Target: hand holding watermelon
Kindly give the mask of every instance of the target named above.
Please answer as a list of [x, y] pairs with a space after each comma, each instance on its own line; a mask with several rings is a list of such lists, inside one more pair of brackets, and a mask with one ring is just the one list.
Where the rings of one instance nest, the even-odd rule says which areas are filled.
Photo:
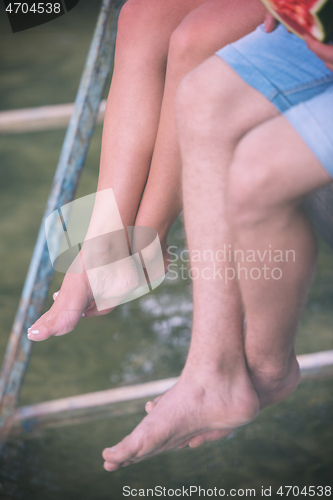
[[323, 60], [327, 68], [333, 71], [333, 45], [326, 45], [321, 43], [309, 36], [305, 36], [305, 40], [309, 49], [313, 51], [319, 58]]
[[[261, 0], [272, 15], [294, 33], [302, 38], [308, 35], [322, 42], [328, 42], [333, 40], [333, 0]], [[271, 32], [271, 29], [266, 30]]]
[[278, 23], [278, 22], [274, 17], [273, 15], [268, 12], [267, 11], [264, 24], [266, 32], [269, 33], [273, 31], [277, 27]]
[[[321, 59], [322, 59], [326, 66], [333, 72], [333, 45], [329, 45], [321, 43], [313, 38], [313, 37], [309, 35], [305, 35], [304, 39], [307, 44], [308, 48], [312, 51]], [[273, 32], [276, 27], [278, 23], [276, 19], [269, 13], [267, 13], [265, 21], [265, 29], [267, 33]]]

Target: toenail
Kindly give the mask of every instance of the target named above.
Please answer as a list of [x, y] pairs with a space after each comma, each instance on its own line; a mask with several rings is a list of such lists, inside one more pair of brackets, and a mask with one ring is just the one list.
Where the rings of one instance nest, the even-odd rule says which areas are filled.
[[115, 452], [116, 450], [116, 446], [114, 446], [112, 447], [107, 449], [106, 451], [111, 452]]
[[40, 333], [39, 330], [33, 330], [30, 332], [29, 333], [35, 334], [39, 334]]
[[85, 317], [85, 313], [82, 313], [82, 317]]

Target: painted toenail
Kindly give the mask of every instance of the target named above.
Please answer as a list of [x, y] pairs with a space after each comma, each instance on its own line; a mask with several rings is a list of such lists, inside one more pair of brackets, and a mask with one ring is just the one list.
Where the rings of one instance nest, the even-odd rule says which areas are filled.
[[35, 334], [39, 334], [40, 333], [39, 330], [33, 330], [30, 332], [29, 333]]

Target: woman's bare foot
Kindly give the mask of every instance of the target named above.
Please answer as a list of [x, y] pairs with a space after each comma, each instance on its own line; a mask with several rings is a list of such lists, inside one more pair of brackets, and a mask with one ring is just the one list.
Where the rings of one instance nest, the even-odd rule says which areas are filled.
[[[61, 336], [73, 330], [83, 315], [86, 318], [110, 313], [124, 298], [140, 285], [134, 259], [130, 257], [112, 264], [112, 269], [97, 269], [79, 274], [71, 273], [66, 274], [60, 290], [53, 295], [54, 303], [49, 310], [36, 321], [28, 330], [28, 339], [36, 341], [41, 341], [53, 336]], [[168, 259], [167, 245], [163, 245], [164, 251], [165, 273], [169, 264]], [[99, 305], [95, 301], [96, 296], [102, 298]], [[108, 307], [108, 298], [112, 298], [112, 307]], [[101, 309], [102, 303], [107, 304]]]
[[[91, 288], [91, 283], [92, 279], [89, 280], [86, 273], [80, 274], [66, 274], [60, 291], [54, 294], [54, 302], [50, 309], [35, 322], [28, 330], [28, 336], [30, 340], [39, 341], [44, 340], [52, 336], [61, 336], [73, 330], [81, 318], [106, 314], [110, 312], [131, 292], [138, 286], [138, 276], [133, 262], [125, 268], [121, 265], [117, 272], [110, 273], [108, 272], [97, 273], [92, 277], [96, 284]], [[113, 307], [104, 307], [100, 305], [113, 303]]]
[[236, 427], [242, 426], [254, 419], [258, 413], [259, 405], [257, 396], [246, 374], [237, 374], [232, 381], [218, 374], [199, 381], [197, 376], [188, 376], [184, 371], [178, 383], [162, 396], [153, 409], [132, 432], [114, 447], [104, 450], [103, 457], [105, 461], [104, 468], [109, 471], [114, 471], [131, 463], [137, 462], [167, 450], [182, 447], [193, 440], [192, 446], [196, 446], [196, 438], [205, 435], [206, 440], [219, 438], [231, 432]]
[[83, 315], [89, 315], [90, 309], [95, 314], [105, 314], [111, 311], [115, 307], [110, 307], [106, 310], [98, 306], [99, 302], [108, 304], [111, 301], [114, 306], [120, 303], [124, 297], [138, 286], [138, 274], [135, 262], [131, 256], [127, 258], [99, 268], [93, 269], [80, 273], [67, 273], [62, 284], [60, 291], [54, 294], [54, 302], [51, 308], [34, 323], [28, 330], [28, 339], [36, 341], [44, 340], [52, 336], [58, 336], [63, 335], [73, 330]]
[[54, 335], [56, 336], [63, 335], [74, 329], [82, 316], [83, 312], [93, 299], [93, 297], [86, 274], [71, 274], [66, 274], [56, 300], [50, 309], [37, 320], [28, 330], [28, 339], [38, 341], [44, 340]]

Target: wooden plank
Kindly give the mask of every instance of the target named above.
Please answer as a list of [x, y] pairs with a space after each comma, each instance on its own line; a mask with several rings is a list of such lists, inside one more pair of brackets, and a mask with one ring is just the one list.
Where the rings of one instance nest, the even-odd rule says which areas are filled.
[[11, 435], [24, 434], [30, 434], [43, 428], [57, 427], [67, 425], [72, 425], [76, 423], [84, 422], [99, 418], [121, 416], [129, 414], [134, 414], [144, 410], [144, 404], [148, 400], [162, 394], [168, 390], [177, 382], [178, 378], [170, 378], [147, 383], [102, 391], [69, 397], [18, 408], [15, 412], [13, 417]]
[[[55, 400], [18, 408], [13, 417], [12, 435], [22, 434], [34, 436], [36, 431], [43, 429], [75, 424], [101, 418], [107, 418], [132, 414], [143, 411], [145, 402], [150, 399], [167, 391], [177, 382], [178, 378], [170, 378], [143, 384], [101, 391]], [[315, 379], [329, 376], [333, 376], [333, 350], [301, 355], [297, 357], [301, 370], [301, 380]]]
[[301, 371], [301, 376], [302, 380], [314, 379], [333, 375], [333, 350], [327, 350], [314, 353], [306, 354], [297, 356]]
[[[29, 326], [35, 322], [42, 312], [48, 290], [54, 271], [49, 257], [44, 224], [46, 217], [55, 210], [73, 199], [76, 188], [88, 150], [105, 85], [113, 62], [117, 17], [123, 0], [103, 0], [100, 12], [75, 102], [75, 106], [65, 138], [51, 190], [21, 298], [8, 343], [0, 381], [0, 452], [11, 427], [12, 417], [18, 398], [31, 351], [32, 342], [27, 339], [26, 331]], [[60, 242], [55, 240], [56, 247]]]
[[[74, 111], [74, 103], [70, 104], [66, 104], [45, 106], [5, 111], [0, 112], [0, 134], [7, 134], [28, 132], [62, 128], [68, 126], [71, 117]], [[96, 122], [101, 123], [103, 122], [106, 106], [106, 102], [104, 99], [100, 104]]]
[[137, 385], [118, 388], [79, 395], [74, 396], [41, 403], [30, 406], [21, 407], [16, 410], [14, 417], [14, 421], [24, 420], [32, 418], [39, 418], [46, 415], [61, 413], [67, 411], [73, 411], [94, 407], [101, 406], [140, 399], [154, 397], [167, 391], [177, 382], [178, 378], [170, 378]]

